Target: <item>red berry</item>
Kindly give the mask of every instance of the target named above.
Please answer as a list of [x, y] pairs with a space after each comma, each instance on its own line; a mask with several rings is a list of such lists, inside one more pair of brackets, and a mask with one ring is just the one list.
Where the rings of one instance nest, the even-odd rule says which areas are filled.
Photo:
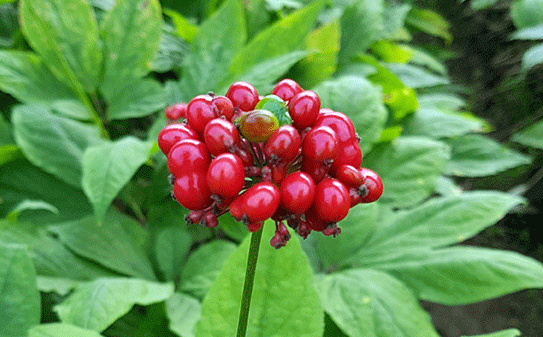
[[362, 203], [368, 203], [373, 202], [379, 199], [383, 192], [383, 184], [381, 179], [379, 175], [375, 172], [367, 168], [360, 168], [360, 171], [364, 177], [366, 186], [369, 194], [362, 198]]
[[217, 96], [213, 97], [211, 106], [215, 114], [215, 116], [223, 116], [228, 120], [229, 120], [233, 117], [234, 113], [234, 108], [233, 104], [229, 98], [225, 96]]
[[204, 182], [205, 180], [205, 174], [207, 171], [210, 161], [210, 155], [205, 144], [197, 140], [189, 139], [185, 139], [175, 144], [170, 151], [168, 155], [168, 160], [167, 164], [170, 171], [177, 178], [185, 174], [196, 172], [204, 175]]
[[216, 156], [222, 153], [231, 152], [234, 146], [240, 142], [240, 137], [237, 128], [230, 122], [221, 118], [217, 118], [210, 121], [205, 127], [203, 135], [204, 140], [208, 149], [211, 154]]
[[294, 96], [290, 101], [288, 107], [289, 113], [293, 121], [293, 125], [297, 128], [302, 129], [313, 126], [319, 114], [320, 110], [320, 100], [318, 96], [315, 92], [308, 90], [299, 93]]
[[159, 132], [158, 139], [158, 144], [162, 152], [167, 156], [174, 144], [185, 139], [191, 139], [198, 140], [199, 138], [197, 133], [190, 127], [186, 124], [182, 123], [180, 124], [170, 124], [166, 126]]
[[346, 217], [350, 208], [350, 199], [349, 192], [346, 186], [337, 180], [336, 179], [328, 178], [317, 184], [315, 191], [314, 203], [313, 206], [317, 215], [326, 222], [338, 222]]
[[216, 194], [222, 197], [232, 197], [237, 196], [242, 189], [245, 181], [244, 167], [242, 161], [236, 155], [229, 153], [223, 153], [216, 157], [209, 166], [206, 179], [208, 187], [213, 194]]
[[211, 198], [211, 193], [208, 188], [206, 182], [206, 177], [205, 173], [197, 172], [190, 172], [178, 177], [173, 186], [173, 192], [176, 199], [181, 205], [190, 210], [201, 210], [211, 205], [213, 201]]
[[187, 104], [183, 103], [177, 103], [167, 107], [165, 110], [165, 114], [166, 118], [172, 121], [176, 121], [180, 119], [181, 118], [186, 118]]
[[187, 122], [194, 130], [200, 134], [202, 134], [208, 122], [217, 117], [212, 107], [212, 103], [213, 97], [209, 95], [198, 95], [189, 102], [187, 106]]
[[280, 193], [278, 188], [273, 184], [269, 182], [261, 182], [252, 186], [245, 192], [233, 201], [230, 207], [230, 211], [233, 217], [238, 221], [245, 217], [249, 223], [254, 222], [261, 222], [271, 217], [279, 207], [280, 201]]
[[281, 198], [281, 205], [283, 208], [291, 213], [303, 215], [312, 205], [315, 193], [315, 184], [309, 174], [297, 171], [290, 174], [283, 180], [280, 186]]
[[264, 148], [264, 153], [268, 159], [272, 159], [272, 156], [276, 156], [280, 160], [288, 163], [294, 159], [298, 154], [301, 144], [301, 138], [297, 130], [290, 125], [283, 125], [274, 132], [267, 142]]
[[285, 101], [289, 101], [297, 94], [303, 91], [303, 90], [298, 83], [291, 79], [284, 79], [277, 83], [272, 92], [275, 95], [279, 97]]
[[357, 188], [364, 183], [364, 178], [360, 170], [354, 166], [348, 165], [341, 165], [336, 171], [335, 175], [337, 179], [348, 187]]
[[337, 154], [331, 168], [331, 172], [335, 173], [338, 168], [343, 165], [350, 165], [357, 168], [361, 167], [362, 159], [362, 153], [357, 139], [354, 138], [346, 142], [339, 144]]
[[301, 170], [309, 174], [312, 178], [315, 183], [317, 183], [324, 179], [326, 175], [329, 171], [331, 165], [330, 161], [324, 161], [324, 162], [312, 160], [308, 158], [303, 158]]
[[356, 133], [355, 128], [351, 120], [347, 116], [342, 113], [338, 112], [330, 111], [331, 112], [320, 113], [313, 127], [321, 126], [322, 125], [331, 127], [336, 133], [338, 137], [338, 140], [340, 143], [348, 141], [356, 137]]
[[334, 159], [338, 150], [337, 134], [329, 126], [321, 126], [320, 127], [312, 128], [305, 136], [303, 140], [302, 149], [303, 156], [315, 161], [322, 161]]
[[271, 166], [271, 179], [274, 183], [279, 184], [284, 180], [288, 173], [288, 163], [283, 162], [279, 162], [279, 163], [272, 165]]
[[259, 96], [256, 89], [250, 83], [239, 81], [232, 84], [227, 91], [226, 95], [231, 101], [234, 107], [236, 107], [243, 111], [249, 111], [254, 109], [259, 100]]

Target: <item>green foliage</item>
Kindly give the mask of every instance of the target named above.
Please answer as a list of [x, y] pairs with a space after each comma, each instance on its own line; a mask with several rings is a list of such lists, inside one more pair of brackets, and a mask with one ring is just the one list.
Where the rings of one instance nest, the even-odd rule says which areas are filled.
[[[319, 94], [323, 108], [341, 111], [353, 119], [364, 155], [364, 165], [381, 174], [385, 193], [377, 203], [356, 206], [341, 223], [342, 233], [336, 239], [315, 233], [303, 242], [293, 231], [289, 243], [278, 251], [268, 244], [274, 229], [273, 222], [265, 223], [248, 326], [250, 336], [438, 336], [429, 317], [419, 304], [420, 299], [443, 304], [469, 304], [529, 288], [542, 288], [543, 264], [517, 253], [458, 245], [489, 227], [526, 202], [522, 197], [499, 191], [465, 191], [464, 177], [499, 179], [496, 174], [538, 162], [543, 136], [541, 120], [515, 133], [510, 139], [519, 145], [515, 150], [483, 133], [492, 129], [485, 120], [475, 117], [442, 62], [453, 38], [446, 19], [431, 9], [383, 0], [333, 1], [221, 1], [181, 2], [150, 0], [100, 1], [21, 0], [17, 5], [4, 1], [0, 4], [0, 88], [2, 96], [0, 119], [0, 280], [1, 336], [230, 336], [235, 334], [249, 244], [246, 228], [225, 213], [216, 229], [184, 227], [186, 210], [170, 199], [165, 156], [157, 151], [156, 136], [165, 123], [162, 108], [211, 91], [223, 96], [232, 81], [250, 81], [264, 97], [281, 77], [289, 77]], [[511, 37], [529, 44], [521, 65], [518, 84], [541, 63], [542, 15], [541, 0], [518, 0], [510, 8], [517, 30]], [[491, 8], [496, 0], [470, 1], [471, 9]], [[519, 330], [511, 329], [484, 336], [501, 337], [519, 336]], [[419, 41], [438, 41], [438, 49]], [[285, 105], [272, 107], [283, 114]], [[529, 145], [531, 157], [521, 152]]]

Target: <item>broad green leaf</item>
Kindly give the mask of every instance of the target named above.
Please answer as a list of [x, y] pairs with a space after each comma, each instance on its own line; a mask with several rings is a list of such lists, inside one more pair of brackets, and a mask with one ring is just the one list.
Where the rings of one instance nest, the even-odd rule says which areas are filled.
[[536, 26], [532, 26], [522, 29], [518, 30], [512, 34], [512, 39], [529, 40], [543, 40], [543, 23], [541, 24]]
[[158, 72], [164, 73], [171, 70], [176, 71], [180, 69], [183, 59], [189, 48], [187, 43], [172, 33], [165, 31], [162, 36], [159, 49], [152, 63], [152, 70]]
[[[272, 336], [286, 333], [292, 336], [304, 337], [309, 336], [323, 336], [323, 313], [317, 292], [314, 287], [312, 272], [307, 259], [300, 246], [298, 239], [294, 237], [295, 233], [291, 232], [292, 237], [285, 247], [277, 250], [270, 245], [269, 240], [274, 234], [275, 227], [271, 221], [264, 224], [257, 265], [248, 325], [248, 336]], [[247, 237], [243, 242], [230, 256], [211, 288], [202, 305], [202, 316], [196, 327], [196, 336], [234, 336], [236, 331], [242, 294], [242, 290], [249, 248], [250, 237]]]
[[389, 259], [382, 257], [373, 262], [361, 260], [361, 264], [367, 267], [387, 271], [404, 282], [413, 289], [416, 295], [421, 299], [448, 305], [460, 305], [482, 301], [529, 288], [543, 288], [543, 266], [540, 262], [517, 253], [492, 249], [471, 247], [454, 247], [435, 250], [422, 249], [400, 252]]
[[172, 21], [175, 27], [177, 35], [181, 37], [184, 40], [190, 43], [198, 32], [198, 27], [193, 25], [185, 18], [180, 14], [173, 10], [165, 8], [163, 11], [165, 15], [167, 15]]
[[163, 25], [161, 8], [158, 0], [126, 0], [116, 2], [113, 8], [107, 12], [101, 23], [100, 32], [103, 41], [104, 63], [104, 71], [100, 89], [109, 102], [113, 102], [118, 99], [119, 94], [127, 84], [145, 75], [151, 70], [152, 62], [159, 48]]
[[227, 0], [213, 16], [205, 20], [192, 40], [190, 52], [186, 56], [183, 63], [183, 76], [179, 84], [182, 96], [178, 98], [187, 102], [195, 96], [217, 89], [218, 85], [228, 74], [228, 69], [235, 55], [242, 47], [246, 39], [246, 30], [242, 2], [235, 0]]
[[521, 67], [522, 71], [527, 71], [539, 64], [543, 63], [543, 43], [541, 43], [534, 46], [533, 46], [525, 52], [522, 58], [522, 63]]
[[23, 157], [21, 152], [18, 146], [14, 144], [9, 144], [5, 145], [0, 145], [0, 166], [20, 158]]
[[519, 143], [523, 145], [529, 146], [540, 149], [543, 149], [543, 121], [540, 121], [519, 132], [514, 134], [511, 139], [515, 142]]
[[80, 188], [82, 172], [81, 163], [84, 150], [89, 146], [97, 145], [103, 142], [100, 136], [100, 132], [96, 127], [57, 116], [48, 109], [42, 106], [21, 105], [14, 107], [12, 117], [15, 140], [27, 158], [36, 166], [77, 188]]
[[310, 88], [334, 74], [337, 69], [337, 57], [340, 46], [340, 25], [337, 19], [328, 24], [318, 28], [307, 35], [305, 42], [306, 51], [317, 51], [303, 59], [295, 68], [295, 73], [299, 76], [295, 76], [301, 86], [305, 88]]
[[373, 143], [378, 139], [384, 127], [387, 116], [387, 112], [383, 105], [380, 91], [373, 86], [369, 81], [361, 77], [353, 76], [342, 76], [342, 77], [321, 82], [318, 86], [312, 89], [319, 95], [321, 102], [321, 107], [330, 109], [341, 112], [350, 117], [359, 133], [360, 139], [360, 147], [364, 153], [370, 149]]
[[124, 215], [112, 211], [104, 219], [102, 224], [97, 224], [91, 216], [78, 221], [73, 221], [48, 227], [49, 231], [57, 236], [62, 243], [75, 253], [114, 271], [127, 275], [152, 280], [156, 279], [150, 262], [146, 254], [145, 246], [147, 239], [147, 233], [141, 228], [139, 224]]
[[93, 205], [95, 212], [97, 223], [101, 221], [111, 203], [119, 192], [128, 182], [138, 169], [142, 165], [149, 159], [153, 143], [141, 141], [133, 136], [128, 136], [122, 139], [87, 148], [83, 154], [82, 163], [82, 186], [85, 193]]
[[341, 234], [335, 238], [328, 237], [320, 234], [315, 235], [314, 239], [316, 243], [316, 247], [325, 269], [337, 267], [341, 265], [343, 261], [355, 254], [367, 241], [377, 229], [377, 224], [378, 212], [380, 211], [378, 203], [358, 205], [350, 210], [348, 215], [345, 219], [338, 223], [341, 229]]
[[383, 0], [364, 0], [358, 1], [346, 8], [340, 20], [341, 28], [340, 50], [338, 56], [338, 61], [341, 67], [351, 62], [354, 57], [364, 53], [374, 41], [379, 40], [383, 34], [385, 27], [385, 23], [383, 20], [384, 5]]
[[[318, 15], [323, 5], [322, 1], [317, 1], [277, 21], [273, 24], [259, 33], [247, 44], [242, 49], [238, 51], [230, 67], [230, 72], [233, 77], [239, 76], [245, 74], [260, 63], [266, 62], [271, 59], [276, 59], [297, 50], [303, 49], [304, 41], [306, 37], [314, 27]], [[221, 87], [225, 86], [229, 80], [222, 84]]]
[[410, 45], [409, 47], [413, 54], [411, 59], [411, 63], [425, 67], [426, 67], [430, 70], [435, 72], [441, 75], [446, 76], [448, 71], [446, 66], [434, 56], [427, 52], [415, 47]]
[[531, 158], [527, 156], [506, 147], [486, 136], [474, 134], [469, 134], [453, 138], [446, 140], [451, 149], [451, 159], [447, 164], [444, 172], [449, 175], [473, 177], [486, 176], [496, 174], [512, 168], [531, 163]]
[[436, 185], [435, 192], [439, 194], [444, 197], [456, 196], [460, 195], [463, 191], [462, 187], [458, 186], [455, 181], [451, 178], [443, 176], [439, 176], [436, 182]]
[[59, 213], [59, 210], [54, 206], [44, 201], [40, 200], [30, 200], [26, 199], [20, 203], [6, 216], [6, 220], [13, 222], [16, 222], [18, 217], [21, 212], [28, 210], [45, 210], [57, 214]]
[[492, 7], [498, 0], [474, 0], [470, 2], [470, 7], [474, 10], [478, 10]]
[[510, 14], [516, 27], [519, 29], [536, 26], [542, 24], [543, 24], [543, 16], [540, 14], [543, 13], [543, 1], [539, 0], [518, 0], [511, 4], [510, 10]]
[[169, 328], [181, 337], [195, 337], [194, 330], [197, 323], [201, 316], [201, 305], [199, 301], [183, 293], [176, 293], [166, 301], [166, 312], [170, 321]]
[[56, 277], [46, 276], [37, 276], [37, 286], [40, 291], [45, 293], [54, 292], [62, 296], [65, 296], [73, 290], [80, 282], [76, 280], [67, 278]]
[[362, 251], [385, 251], [389, 249], [405, 250], [443, 247], [461, 242], [475, 235], [484, 229], [494, 224], [516, 205], [524, 203], [524, 199], [513, 195], [500, 192], [488, 191], [478, 191], [476, 192], [465, 192], [456, 196], [434, 199], [407, 211], [386, 227], [380, 227], [367, 243]]
[[92, 214], [92, 209], [85, 196], [81, 191], [61, 181], [32, 165], [26, 159], [18, 159], [2, 166], [0, 170], [0, 193], [2, 200], [0, 204], [0, 217], [6, 216], [12, 209], [25, 200], [31, 200], [35, 199], [42, 200], [58, 209], [58, 214], [48, 212], [28, 210], [19, 215], [18, 219], [26, 220], [35, 222], [40, 225], [48, 223], [80, 218]]
[[385, 62], [392, 63], [406, 63], [410, 61], [414, 55], [414, 51], [409, 47], [405, 45], [394, 43], [388, 40], [380, 40], [374, 42], [371, 47], [372, 54], [376, 55], [379, 59]]
[[151, 79], [146, 79], [142, 80], [131, 80], [130, 83], [123, 87], [115, 98], [111, 102], [107, 111], [109, 119], [122, 119], [143, 117], [151, 114], [164, 107], [165, 107], [165, 95], [164, 90], [160, 83]]
[[480, 335], [472, 336], [462, 336], [465, 337], [517, 337], [522, 335], [522, 334], [518, 329], [512, 328], [510, 329], [504, 330], [492, 333]]
[[397, 3], [385, 3], [384, 12], [383, 10], [384, 33], [383, 38], [393, 38], [403, 28], [408, 14], [411, 9], [411, 5], [406, 3], [401, 4]]
[[104, 330], [122, 316], [127, 313], [135, 304], [144, 305], [148, 305], [159, 302], [165, 301], [173, 295], [174, 288], [172, 284], [158, 283], [138, 279], [120, 278], [100, 278], [90, 282], [77, 286], [74, 292], [60, 304], [56, 305], [53, 309], [58, 315], [61, 322], [75, 325], [83, 328], [100, 332]]
[[0, 145], [5, 145], [14, 144], [13, 138], [12, 137], [11, 126], [5, 119], [3, 115], [4, 114], [0, 114]]
[[440, 85], [449, 84], [449, 80], [445, 77], [440, 76], [432, 73], [420, 67], [409, 64], [404, 64], [390, 63], [385, 65], [385, 67], [398, 76], [399, 79], [408, 87], [417, 89], [418, 88], [423, 88], [435, 86]]
[[79, 99], [72, 89], [64, 83], [58, 80], [39, 57], [33, 53], [20, 51], [0, 51], [0, 89], [12, 95], [22, 102], [32, 104], [37, 104], [44, 105], [69, 117], [86, 120], [90, 118], [90, 112]]
[[31, 250], [33, 261], [38, 275], [64, 278], [68, 278], [76, 280], [86, 280], [93, 279], [97, 277], [111, 276], [116, 275], [111, 271], [101, 267], [88, 260], [76, 255], [60, 242], [47, 233], [45, 229], [37, 227], [33, 224], [25, 223], [19, 221], [15, 224], [8, 222], [2, 222], [0, 219], [0, 242], [6, 242], [27, 245]]
[[98, 84], [102, 65], [102, 55], [99, 43], [98, 27], [92, 8], [88, 2], [75, 0], [44, 0], [40, 1], [22, 0], [20, 6], [21, 26], [27, 40], [32, 47], [42, 58], [47, 65], [59, 79], [77, 91], [81, 85], [86, 92], [93, 92]]
[[434, 139], [438, 139], [463, 135], [472, 132], [483, 132], [484, 126], [479, 119], [467, 118], [463, 114], [450, 111], [433, 108], [419, 108], [407, 122], [404, 126], [404, 130], [403, 135], [424, 136]]
[[[374, 72], [365, 74], [361, 73], [360, 75], [366, 77], [373, 83], [378, 85], [382, 87], [384, 93], [387, 94], [393, 90], [400, 89], [404, 88], [405, 86], [399, 78], [393, 73], [385, 67], [374, 57], [370, 55], [359, 55], [355, 60], [362, 63], [362, 64], [366, 64], [374, 68]], [[346, 69], [346, 70], [356, 65], [356, 64]]]
[[426, 93], [418, 95], [418, 101], [421, 108], [434, 108], [452, 111], [458, 110], [466, 105], [463, 99], [456, 95], [451, 93], [439, 93]]
[[17, 11], [17, 7], [13, 4], [16, 0], [0, 0], [0, 47], [8, 48], [13, 46], [14, 42], [14, 37], [16, 40], [16, 35], [19, 29], [19, 25]]
[[179, 287], [180, 290], [199, 299], [203, 299], [213, 284], [228, 258], [236, 248], [236, 245], [228, 241], [216, 240], [204, 245], [192, 252], [182, 270], [181, 275], [181, 281]]
[[219, 225], [222, 230], [224, 230], [227, 235], [238, 242], [240, 242], [250, 233], [247, 229], [242, 223], [238, 222], [233, 218], [229, 212], [226, 213], [219, 218]]
[[165, 227], [157, 233], [154, 245], [154, 251], [159, 268], [163, 275], [166, 281], [170, 281], [180, 274], [182, 265], [185, 263], [187, 255], [192, 244], [192, 237], [186, 229], [185, 224], [174, 224], [171, 226]]
[[439, 336], [433, 327], [430, 317], [419, 304], [416, 297], [407, 286], [395, 278], [384, 272], [368, 269], [354, 269], [330, 274], [319, 280], [319, 292], [324, 309], [343, 332], [351, 337], [411, 336], [416, 337], [423, 336], [430, 337]]
[[452, 42], [452, 36], [449, 31], [449, 25], [447, 21], [437, 13], [433, 11], [428, 9], [412, 8], [408, 14], [406, 19], [406, 23], [411, 26], [425, 33], [442, 38], [448, 43]]
[[436, 180], [442, 173], [449, 157], [449, 149], [444, 143], [422, 137], [407, 136], [396, 138], [389, 144], [376, 149], [364, 157], [364, 166], [368, 167], [377, 172], [383, 180], [384, 190], [380, 201], [396, 207], [405, 207], [415, 205], [428, 197], [434, 191]]
[[13, 244], [6, 244], [0, 241], [0, 285], [1, 283], [0, 292], [0, 323], [2, 336], [25, 336], [28, 329], [34, 325], [39, 324], [41, 311], [40, 302], [40, 295], [36, 285], [36, 273], [29, 252], [25, 246]]
[[88, 337], [100, 337], [103, 336], [95, 331], [81, 328], [74, 325], [63, 323], [48, 323], [34, 326], [28, 332], [28, 337], [63, 337], [67, 336]]

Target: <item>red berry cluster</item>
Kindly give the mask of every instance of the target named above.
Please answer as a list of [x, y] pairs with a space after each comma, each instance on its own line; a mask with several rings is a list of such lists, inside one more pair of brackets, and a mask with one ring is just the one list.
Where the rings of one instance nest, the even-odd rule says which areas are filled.
[[158, 145], [167, 157], [173, 191], [172, 196], [183, 206], [192, 211], [185, 217], [188, 224], [198, 223], [210, 227], [218, 226], [218, 217], [227, 212], [246, 225], [251, 232], [259, 230], [266, 219], [271, 218], [277, 223], [271, 245], [277, 248], [284, 246], [290, 237], [284, 221], [304, 238], [312, 231], [318, 231], [326, 235], [338, 235], [341, 231], [336, 223], [346, 217], [350, 208], [360, 203], [368, 203], [377, 200], [382, 195], [383, 185], [378, 174], [366, 168], [361, 168], [362, 154], [353, 122], [343, 113], [321, 108], [320, 99], [315, 92], [303, 89], [292, 79], [284, 79], [275, 86], [271, 95], [261, 97], [252, 85], [246, 82], [234, 82], [223, 97], [211, 93], [196, 96], [188, 104], [178, 103], [167, 108], [165, 112], [168, 122], [158, 135]]

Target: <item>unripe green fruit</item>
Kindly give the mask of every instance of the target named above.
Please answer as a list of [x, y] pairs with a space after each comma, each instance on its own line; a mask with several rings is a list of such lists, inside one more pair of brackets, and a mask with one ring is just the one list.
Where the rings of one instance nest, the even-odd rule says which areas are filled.
[[266, 142], [279, 127], [279, 122], [276, 116], [271, 112], [267, 110], [253, 110], [242, 115], [237, 122], [240, 131], [245, 138], [251, 142]]

